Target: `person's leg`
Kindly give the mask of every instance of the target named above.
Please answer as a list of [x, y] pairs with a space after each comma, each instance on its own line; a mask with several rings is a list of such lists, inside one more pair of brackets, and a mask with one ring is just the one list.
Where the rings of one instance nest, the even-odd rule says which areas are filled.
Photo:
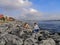
[[39, 32], [39, 29], [36, 29], [36, 32]]
[[40, 29], [36, 29], [31, 32], [36, 33], [39, 31], [39, 30]]
[[36, 31], [36, 29], [31, 32], [35, 33]]

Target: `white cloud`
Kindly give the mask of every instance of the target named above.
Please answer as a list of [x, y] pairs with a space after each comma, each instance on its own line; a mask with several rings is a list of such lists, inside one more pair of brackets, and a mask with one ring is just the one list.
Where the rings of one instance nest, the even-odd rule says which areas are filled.
[[22, 4], [24, 4], [24, 1], [22, 0], [17, 0]]
[[[30, 7], [32, 6], [32, 3], [29, 0], [0, 0], [0, 7], [2, 7], [3, 9], [8, 9], [6, 11], [8, 13], [11, 10], [12, 11], [14, 9], [14, 12], [13, 13], [15, 12], [16, 8], [20, 13], [18, 13], [18, 14], [16, 13], [17, 15], [15, 15], [15, 17], [17, 17], [18, 18], [19, 17], [20, 19], [25, 19], [25, 20], [36, 20], [39, 19], [41, 15], [41, 13], [37, 10]], [[8, 10], [8, 11], [7, 11]], [[14, 15], [13, 16], [14, 16]]]
[[60, 13], [47, 13], [49, 14], [46, 13], [44, 14], [39, 18], [42, 20], [59, 20], [60, 18]]
[[38, 12], [38, 11], [32, 8], [31, 7], [30, 12], [34, 13], [37, 12]]
[[16, 9], [17, 8], [18, 9], [23, 7], [27, 7], [31, 6], [32, 3], [27, 0], [0, 0], [0, 7], [9, 9], [13, 9], [11, 8]]
[[[48, 20], [52, 19], [50, 20], [55, 19], [60, 19], [60, 14], [52, 13], [54, 14], [49, 14], [40, 12], [37, 10], [31, 7], [32, 5], [32, 3], [28, 0], [0, 0], [0, 8], [4, 9], [5, 10], [4, 14], [5, 14], [16, 17], [20, 19], [31, 20]], [[12, 14], [15, 13], [15, 15]], [[13, 10], [13, 11], [12, 12], [12, 10]], [[16, 11], [17, 10], [19, 11]], [[13, 15], [10, 15], [11, 14]]]
[[21, 17], [23, 18], [21, 19], [30, 20], [39, 20], [42, 15], [42, 13], [41, 13], [35, 9], [31, 8], [25, 9], [24, 7], [23, 10], [20, 16]]
[[53, 13], [55, 14], [51, 14], [49, 17], [49, 19], [53, 20], [56, 19], [56, 20], [60, 19], [60, 14], [58, 13]]

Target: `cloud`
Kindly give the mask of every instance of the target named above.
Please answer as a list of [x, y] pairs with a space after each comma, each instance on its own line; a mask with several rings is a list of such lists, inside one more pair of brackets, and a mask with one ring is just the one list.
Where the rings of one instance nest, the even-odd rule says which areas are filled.
[[[33, 8], [33, 3], [28, 0], [0, 0], [0, 9], [3, 9], [2, 13], [9, 16], [12, 16], [18, 19], [31, 20], [49, 20], [60, 19], [60, 13], [44, 13], [37, 10]], [[42, 1], [44, 0], [40, 0]], [[0, 11], [0, 13], [1, 13], [1, 12]]]
[[[32, 3], [28, 0], [0, 0], [0, 8], [4, 9], [5, 11], [5, 15], [7, 12], [7, 15], [13, 16], [18, 18], [19, 19], [32, 20], [38, 20], [41, 16], [42, 13], [35, 9], [31, 7], [32, 5]], [[14, 15], [12, 14], [15, 13]], [[16, 12], [16, 10], [17, 10], [17, 11]], [[19, 11], [19, 12], [18, 13], [18, 11]], [[16, 15], [15, 16], [15, 14], [16, 14]]]
[[22, 8], [28, 6], [26, 7], [30, 7], [32, 3], [27, 0], [0, 0], [0, 8], [11, 9], [17, 9]]
[[27, 9], [23, 8], [23, 10], [20, 16], [22, 19], [29, 20], [39, 20], [42, 15], [42, 13], [41, 13], [35, 9], [31, 8]]
[[[58, 17], [57, 14], [49, 14], [43, 13], [37, 10], [32, 7], [31, 7], [33, 3], [32, 3], [28, 0], [0, 0], [0, 8], [5, 9], [5, 14], [9, 15], [10, 16], [16, 17], [18, 19], [31, 20], [45, 20], [49, 19], [47, 20], [52, 19], [57, 19], [55, 18], [60, 19], [59, 17], [60, 17], [59, 15]], [[17, 10], [17, 11], [16, 12], [16, 10]]]
[[40, 18], [42, 20], [59, 20], [60, 18], [60, 13], [47, 13], [43, 14]]
[[37, 12], [38, 12], [38, 11], [32, 8], [31, 7], [30, 12], [34, 13]]
[[51, 14], [49, 17], [49, 19], [53, 20], [57, 20], [60, 19], [60, 13], [53, 13], [55, 14]]

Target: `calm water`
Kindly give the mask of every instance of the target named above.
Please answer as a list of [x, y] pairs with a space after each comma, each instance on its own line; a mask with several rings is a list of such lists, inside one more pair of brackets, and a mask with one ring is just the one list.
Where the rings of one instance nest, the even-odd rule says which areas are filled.
[[44, 30], [48, 30], [52, 32], [60, 32], [60, 21], [40, 21], [39, 24], [40, 28]]

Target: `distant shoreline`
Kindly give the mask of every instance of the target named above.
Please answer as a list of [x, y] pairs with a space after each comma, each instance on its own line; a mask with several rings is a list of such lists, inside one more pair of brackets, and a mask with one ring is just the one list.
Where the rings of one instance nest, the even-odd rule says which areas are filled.
[[60, 21], [60, 20], [41, 20], [44, 21]]

